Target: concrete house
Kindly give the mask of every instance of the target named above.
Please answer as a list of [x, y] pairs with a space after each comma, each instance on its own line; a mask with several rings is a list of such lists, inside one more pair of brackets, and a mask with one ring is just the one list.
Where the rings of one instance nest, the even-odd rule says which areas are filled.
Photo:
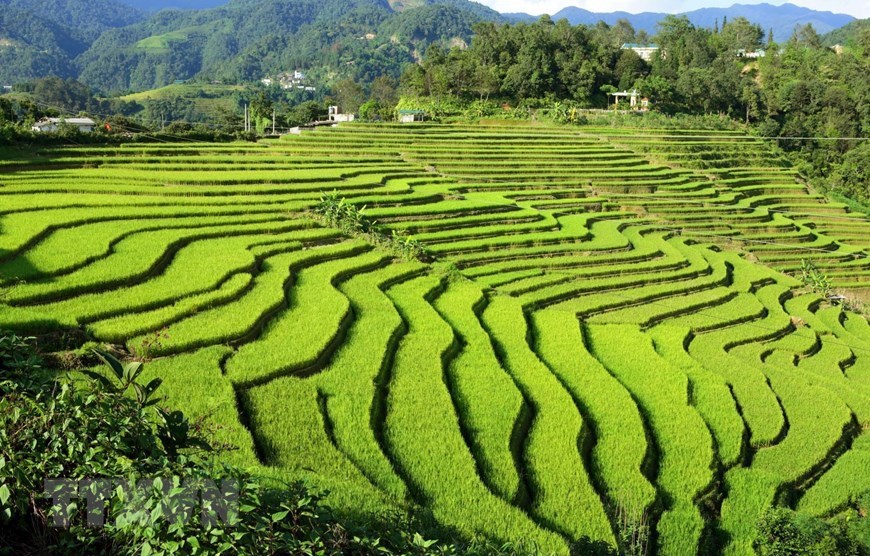
[[426, 115], [424, 110], [404, 109], [399, 110], [399, 121], [402, 123], [406, 123], [421, 122], [425, 120]]
[[96, 126], [96, 122], [90, 118], [44, 118], [32, 126], [32, 131], [39, 132], [56, 132], [60, 128], [61, 124], [71, 125], [77, 127], [80, 132], [85, 133], [93, 132]]
[[355, 120], [355, 114], [349, 114], [341, 113], [338, 106], [329, 106], [328, 111], [328, 120], [332, 122], [351, 122]]
[[[614, 98], [613, 107], [618, 110], [619, 109], [620, 99], [628, 99], [629, 109], [634, 110], [642, 110], [644, 111], [649, 109], [649, 99], [641, 96], [639, 92], [635, 89], [631, 91], [627, 91], [608, 93], [608, 102], [610, 97]], [[625, 102], [623, 102], [623, 110], [624, 106]]]
[[659, 50], [659, 46], [655, 44], [624, 43], [620, 48], [624, 50], [632, 50], [638, 54], [643, 60], [648, 62], [651, 61], [653, 54]]

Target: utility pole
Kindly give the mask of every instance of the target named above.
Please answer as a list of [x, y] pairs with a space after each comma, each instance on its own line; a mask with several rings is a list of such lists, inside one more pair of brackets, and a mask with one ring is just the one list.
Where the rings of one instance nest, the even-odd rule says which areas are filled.
[[248, 132], [249, 125], [248, 106], [247, 102], [244, 106], [244, 132]]
[[272, 133], [273, 137], [275, 135], [276, 117], [276, 112], [274, 108], [273, 107], [272, 126]]

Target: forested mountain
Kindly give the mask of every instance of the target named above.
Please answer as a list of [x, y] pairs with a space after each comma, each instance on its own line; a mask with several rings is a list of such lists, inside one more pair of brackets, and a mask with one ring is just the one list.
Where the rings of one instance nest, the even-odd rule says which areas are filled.
[[[198, 0], [170, 0], [154, 2], [103, 0], [0, 0], [0, 85], [44, 76], [76, 77], [103, 92], [149, 89], [198, 75], [218, 80], [241, 81], [258, 80], [269, 74], [296, 69], [321, 69], [321, 73], [365, 80], [384, 73], [398, 77], [403, 64], [419, 59], [430, 43], [461, 44], [470, 41], [472, 25], [483, 20], [501, 20], [500, 14], [482, 5], [464, 0], [381, 0], [232, 0], [225, 2]], [[150, 16], [135, 7], [199, 7], [226, 4], [203, 10], [164, 10]]]
[[833, 46], [837, 44], [851, 46], [870, 43], [870, 18], [867, 19], [855, 20], [840, 28], [825, 34], [822, 38], [822, 43], [826, 46]]
[[5, 6], [0, 12], [0, 80], [4, 84], [41, 76], [53, 75], [66, 76], [70, 75], [71, 59], [87, 48], [87, 43], [73, 36], [69, 29], [49, 21], [39, 21], [26, 11]]
[[143, 19], [145, 14], [113, 0], [0, 0], [0, 82], [5, 84], [31, 78], [52, 75], [67, 77], [75, 75], [73, 60], [87, 49], [107, 28], [127, 26]]
[[472, 25], [484, 19], [499, 19], [497, 12], [463, 0], [453, 0], [448, 4], [433, 4], [397, 12], [384, 0], [233, 0], [223, 7], [199, 11], [163, 11], [144, 22], [121, 29], [108, 31], [78, 60], [81, 80], [103, 91], [119, 91], [150, 88], [199, 75], [215, 80], [254, 81], [267, 75], [289, 70], [327, 68], [360, 80], [370, 80], [383, 73], [398, 76], [403, 64], [416, 60], [431, 42], [470, 41]]
[[117, 0], [0, 0], [0, 12], [12, 11], [25, 13], [33, 20], [34, 24], [41, 24], [47, 21], [65, 27], [71, 35], [91, 43], [106, 29], [130, 25], [144, 19], [144, 13]]

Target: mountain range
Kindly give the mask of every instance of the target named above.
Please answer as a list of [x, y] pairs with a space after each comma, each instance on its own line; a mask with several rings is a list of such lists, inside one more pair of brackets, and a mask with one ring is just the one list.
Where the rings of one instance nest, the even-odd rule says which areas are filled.
[[[49, 75], [78, 79], [105, 93], [150, 89], [196, 76], [222, 81], [254, 81], [286, 70], [305, 69], [313, 78], [334, 79], [338, 74], [366, 82], [383, 73], [397, 77], [403, 65], [420, 59], [429, 44], [460, 45], [470, 42], [473, 24], [484, 20], [498, 22], [533, 20], [537, 18], [527, 14], [501, 14], [481, 4], [465, 0], [0, 0], [0, 86]], [[736, 4], [730, 8], [707, 8], [685, 14], [698, 26], [713, 27], [715, 23], [741, 15], [773, 31], [776, 40], [786, 40], [796, 24], [812, 23], [819, 32], [831, 31], [854, 20], [851, 16], [810, 10], [787, 4], [781, 6]], [[653, 35], [656, 23], [667, 14], [657, 13], [630, 14], [622, 12], [599, 14], [576, 8], [566, 8], [553, 15], [553, 20], [565, 18], [573, 24], [593, 24], [601, 20], [611, 24], [624, 17], [637, 29]]]
[[[816, 31], [823, 34], [843, 26], [854, 20], [853, 16], [825, 11], [818, 11], [788, 3], [779, 6], [764, 3], [760, 4], [735, 4], [727, 8], [704, 8], [683, 13], [695, 26], [711, 28], [727, 19], [742, 17], [761, 25], [765, 32], [773, 31], [775, 41], [783, 41], [790, 37], [797, 25], [812, 24]], [[597, 13], [576, 7], [567, 7], [551, 15], [553, 20], [566, 19], [573, 24], [594, 24], [601, 20], [611, 25], [622, 19], [628, 20], [637, 31], [644, 31], [651, 35], [655, 33], [657, 23], [670, 14], [651, 12], [633, 14], [626, 12]], [[533, 21], [538, 17], [522, 13], [505, 14], [511, 21]]]

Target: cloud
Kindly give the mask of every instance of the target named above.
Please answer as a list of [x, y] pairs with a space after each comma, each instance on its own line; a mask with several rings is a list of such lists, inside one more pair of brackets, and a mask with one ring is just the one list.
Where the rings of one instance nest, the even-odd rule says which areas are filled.
[[[574, 6], [598, 13], [621, 11], [636, 13], [647, 11], [673, 13], [679, 13], [706, 7], [730, 7], [734, 1], [723, 0], [719, 2], [707, 0], [660, 0], [652, 5], [648, 2], [636, 0], [476, 0], [501, 12], [524, 12], [536, 15], [546, 13], [553, 14], [565, 7]], [[870, 17], [870, 0], [843, 0], [833, 3], [828, 0], [797, 0], [790, 3], [821, 11], [832, 11], [836, 13], [845, 13], [860, 18]], [[744, 0], [739, 3], [762, 3]], [[777, 5], [784, 2], [770, 2]]]

